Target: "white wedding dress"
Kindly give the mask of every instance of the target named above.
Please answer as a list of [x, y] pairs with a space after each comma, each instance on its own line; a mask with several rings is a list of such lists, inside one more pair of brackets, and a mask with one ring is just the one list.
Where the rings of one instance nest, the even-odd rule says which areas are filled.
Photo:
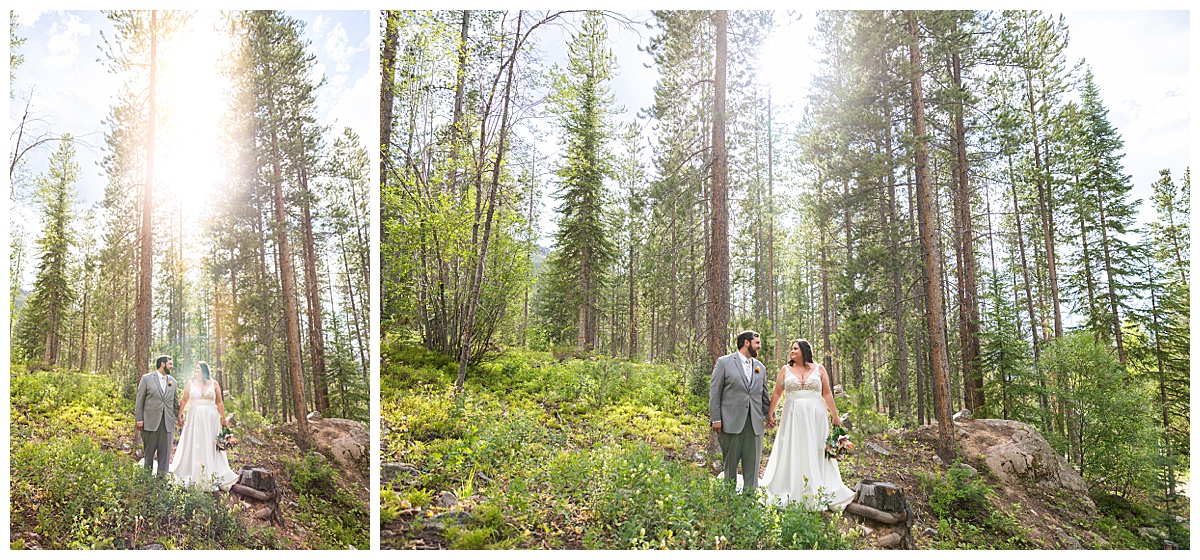
[[810, 509], [824, 509], [826, 501], [830, 508], [840, 511], [854, 499], [854, 492], [843, 484], [837, 460], [827, 458], [824, 451], [830, 428], [826, 403], [822, 397], [822, 384], [818, 367], [804, 381], [797, 378], [789, 367], [784, 379], [785, 397], [778, 429], [768, 461], [758, 486], [765, 491], [768, 501], [782, 506], [794, 501], [802, 503]]
[[194, 381], [188, 385], [190, 391], [186, 418], [169, 470], [181, 484], [199, 484], [208, 490], [228, 490], [240, 477], [230, 469], [225, 452], [216, 449], [216, 438], [220, 432], [221, 420], [216, 404], [215, 383], [210, 381], [207, 388], [203, 390]]

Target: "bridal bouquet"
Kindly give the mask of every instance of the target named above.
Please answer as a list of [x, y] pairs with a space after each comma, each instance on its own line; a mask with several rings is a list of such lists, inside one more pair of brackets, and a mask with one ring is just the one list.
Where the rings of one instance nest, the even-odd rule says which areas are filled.
[[844, 460], [850, 450], [854, 447], [848, 435], [847, 430], [840, 426], [835, 425], [831, 427], [829, 439], [826, 442], [825, 453], [827, 458], [839, 460]]
[[239, 442], [227, 425], [223, 426], [220, 433], [216, 438], [216, 448], [220, 451], [225, 451], [235, 446]]

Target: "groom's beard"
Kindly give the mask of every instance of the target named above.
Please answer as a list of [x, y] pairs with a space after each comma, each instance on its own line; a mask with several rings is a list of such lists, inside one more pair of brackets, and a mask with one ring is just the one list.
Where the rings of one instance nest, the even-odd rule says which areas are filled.
[[747, 347], [748, 353], [751, 358], [756, 358], [758, 353], [756, 349], [751, 346]]

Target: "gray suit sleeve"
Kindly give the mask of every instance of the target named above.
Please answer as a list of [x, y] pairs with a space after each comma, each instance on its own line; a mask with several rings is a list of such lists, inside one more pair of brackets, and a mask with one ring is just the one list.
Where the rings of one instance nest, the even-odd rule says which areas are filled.
[[721, 414], [721, 405], [724, 382], [724, 370], [719, 358], [715, 363], [710, 382], [709, 407], [710, 407], [710, 422], [718, 422], [722, 421]]
[[145, 376], [142, 376], [139, 380], [135, 398], [135, 422], [144, 422], [144, 402], [146, 394], [146, 383]]
[[[772, 393], [771, 392], [767, 385], [767, 378], [764, 374], [762, 397], [762, 401], [764, 418], [765, 417], [769, 416], [770, 405]], [[758, 365], [765, 371], [766, 368], [760, 364]]]
[[180, 405], [179, 390], [172, 390], [173, 404], [173, 416], [177, 418], [179, 415], [180, 409]]

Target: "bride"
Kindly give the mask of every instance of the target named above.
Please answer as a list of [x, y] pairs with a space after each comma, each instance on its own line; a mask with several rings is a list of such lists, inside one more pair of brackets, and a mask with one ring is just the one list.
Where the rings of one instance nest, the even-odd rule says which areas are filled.
[[[218, 383], [210, 377], [208, 363], [201, 361], [194, 366], [193, 377], [185, 388], [176, 422], [183, 427], [169, 470], [180, 482], [201, 484], [210, 490], [220, 489], [227, 490], [237, 481], [238, 475], [230, 469], [225, 452], [216, 449], [216, 439], [220, 431], [220, 426], [227, 426], [221, 389]], [[185, 406], [188, 411], [185, 424], [184, 417]]]
[[766, 492], [768, 500], [781, 506], [793, 501], [799, 501], [811, 509], [819, 509], [827, 502], [830, 509], [843, 510], [853, 498], [855, 494], [842, 483], [837, 461], [826, 457], [825, 452], [826, 441], [829, 436], [829, 418], [836, 424], [840, 424], [827, 373], [822, 365], [814, 363], [811, 346], [807, 340], [799, 339], [792, 343], [788, 365], [781, 368], [776, 381], [767, 418], [773, 418], [776, 406], [787, 391], [777, 433], [764, 473], [758, 486]]

